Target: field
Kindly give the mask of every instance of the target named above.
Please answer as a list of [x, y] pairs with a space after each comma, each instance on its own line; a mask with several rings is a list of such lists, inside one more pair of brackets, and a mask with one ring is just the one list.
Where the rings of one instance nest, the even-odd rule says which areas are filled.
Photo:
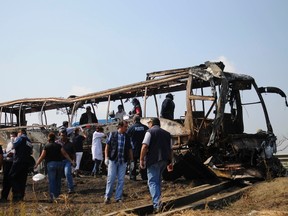
[[[70, 215], [104, 215], [114, 211], [143, 205], [150, 204], [151, 200], [146, 183], [146, 181], [131, 181], [127, 178], [125, 182], [123, 203], [116, 203], [112, 198], [112, 203], [107, 205], [103, 204], [106, 179], [106, 175], [99, 178], [89, 176], [85, 176], [74, 178], [76, 187], [75, 186], [76, 194], [68, 194], [64, 178], [62, 182], [62, 196], [54, 203], [50, 203], [48, 197], [48, 186], [47, 178], [38, 182], [33, 182], [29, 175], [25, 198], [25, 201], [20, 203], [0, 203], [0, 215], [49, 215], [53, 216]], [[229, 206], [221, 210], [209, 210], [209, 209], [193, 211], [191, 210], [175, 214], [176, 215], [190, 215], [201, 216], [206, 215], [210, 216], [219, 215], [270, 215], [288, 215], [288, 177], [281, 177], [268, 182], [261, 182], [254, 186], [248, 192], [244, 194], [242, 198]], [[163, 200], [181, 195], [187, 194], [191, 188], [198, 184], [194, 181], [188, 181], [184, 179], [180, 179], [174, 182], [163, 182]]]

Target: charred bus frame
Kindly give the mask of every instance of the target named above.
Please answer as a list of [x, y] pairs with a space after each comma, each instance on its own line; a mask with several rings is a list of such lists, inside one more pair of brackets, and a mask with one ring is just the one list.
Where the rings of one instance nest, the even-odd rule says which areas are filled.
[[[180, 92], [185, 92], [185, 113], [182, 118], [171, 120], [160, 118], [161, 126], [172, 134], [175, 153], [175, 162], [181, 164], [185, 157], [197, 162], [201, 169], [208, 169], [207, 174], [211, 172], [219, 176], [233, 178], [240, 175], [263, 178], [267, 177], [267, 170], [274, 170], [275, 164], [273, 153], [276, 153], [276, 140], [263, 97], [261, 93], [277, 93], [284, 97], [287, 106], [286, 94], [280, 89], [275, 87], [258, 87], [255, 81], [251, 76], [232, 73], [224, 71], [224, 64], [220, 62], [206, 62], [198, 66], [147, 73], [145, 81], [80, 96], [72, 96], [66, 99], [62, 98], [45, 98], [23, 99], [0, 103], [0, 143], [6, 145], [10, 132], [19, 128], [26, 128], [32, 142], [41, 145], [46, 142], [47, 134], [51, 131], [57, 131], [56, 125], [47, 123], [46, 110], [64, 109], [70, 126], [75, 120], [75, 112], [84, 105], [90, 104], [94, 111], [94, 105], [103, 102], [107, 102], [106, 121], [103, 125], [106, 133], [116, 129], [116, 122], [109, 123], [110, 102], [120, 100], [122, 105], [124, 100], [136, 97], [143, 97], [143, 117], [141, 121], [145, 124], [148, 118], [154, 116], [147, 116], [147, 101], [148, 97], [154, 97], [156, 112], [156, 117], [160, 117], [159, 112], [159, 107], [156, 96], [160, 94]], [[254, 87], [259, 100], [250, 104], [261, 104], [267, 128], [254, 134], [244, 133], [243, 106], [248, 104], [241, 103], [241, 91], [250, 90]], [[26, 115], [35, 112], [39, 112], [40, 124], [26, 125]], [[182, 170], [167, 177], [173, 179], [183, 175], [188, 178], [198, 177], [192, 172], [186, 172]], [[272, 175], [278, 175], [282, 169], [278, 163]], [[91, 139], [93, 128], [98, 124], [89, 124], [88, 130]], [[273, 157], [273, 162], [271, 166], [266, 162]], [[208, 94], [204, 89], [211, 90]], [[200, 103], [200, 109], [195, 106]], [[79, 125], [83, 127], [88, 125]]]

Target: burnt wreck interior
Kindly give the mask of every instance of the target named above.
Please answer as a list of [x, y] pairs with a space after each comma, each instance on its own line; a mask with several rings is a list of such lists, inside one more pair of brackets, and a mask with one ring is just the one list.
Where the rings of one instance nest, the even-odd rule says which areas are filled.
[[[253, 178], [264, 179], [272, 176], [281, 176], [285, 172], [281, 164], [274, 155], [277, 151], [276, 140], [263, 97], [261, 93], [275, 93], [285, 98], [286, 107], [288, 106], [285, 93], [277, 87], [258, 87], [255, 81], [251, 76], [232, 73], [224, 71], [225, 65], [221, 62], [206, 62], [198, 66], [147, 73], [144, 81], [79, 96], [71, 96], [67, 98], [28, 98], [0, 103], [0, 142], [4, 145], [8, 140], [10, 131], [25, 127], [34, 144], [41, 145], [45, 144], [47, 135], [51, 131], [57, 132], [57, 127], [48, 123], [47, 111], [54, 110], [60, 110], [67, 115], [67, 120], [71, 127], [78, 109], [82, 108], [86, 105], [91, 105], [94, 112], [98, 104], [107, 103], [106, 121], [103, 125], [107, 134], [115, 128], [116, 122], [109, 122], [110, 101], [118, 101], [122, 103], [133, 98], [141, 98], [143, 109], [143, 117], [141, 121], [146, 124], [148, 117], [159, 117], [159, 106], [156, 95], [181, 92], [184, 94], [184, 100], [175, 105], [184, 107], [185, 112], [181, 118], [171, 120], [160, 118], [161, 126], [170, 132], [173, 138], [174, 162], [174, 169], [171, 173], [166, 170], [163, 174], [164, 179], [174, 180], [182, 176], [189, 179], [200, 178], [216, 179], [220, 177], [229, 178]], [[246, 124], [244, 116], [244, 110], [253, 105], [260, 107], [259, 112], [263, 113], [263, 118], [267, 127], [253, 133], [246, 131]], [[89, 137], [86, 141], [87, 158], [90, 157], [91, 136], [97, 124], [78, 125], [87, 131]], [[27, 124], [27, 115], [32, 113], [39, 113], [39, 120], [38, 124]], [[252, 92], [258, 97], [252, 102], [243, 102], [243, 91]], [[152, 107], [148, 102], [149, 98], [154, 100], [154, 106], [156, 110], [156, 116], [147, 116], [147, 109]], [[82, 164], [82, 170], [90, 170], [91, 163]], [[132, 119], [127, 120], [132, 124]]]

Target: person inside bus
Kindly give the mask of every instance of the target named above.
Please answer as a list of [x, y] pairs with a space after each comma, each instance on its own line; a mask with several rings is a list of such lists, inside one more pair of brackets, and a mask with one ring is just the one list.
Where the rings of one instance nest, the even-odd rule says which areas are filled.
[[74, 127], [69, 127], [69, 122], [67, 121], [63, 121], [62, 126], [59, 127], [59, 134], [62, 130], [66, 130], [67, 131], [67, 135], [69, 136], [73, 133], [74, 129]]
[[133, 115], [137, 115], [141, 117], [142, 117], [142, 110], [139, 100], [137, 98], [133, 98], [132, 102], [133, 106], [133, 107], [132, 111], [129, 112], [129, 116], [132, 118], [135, 116]]
[[116, 112], [115, 117], [116, 120], [121, 120], [119, 121], [123, 120], [123, 119], [126, 114], [126, 111], [125, 113], [123, 105], [119, 104], [117, 108], [118, 108], [118, 111]]
[[86, 107], [86, 112], [81, 115], [80, 121], [80, 125], [90, 123], [98, 123], [98, 120], [95, 114], [91, 112], [91, 107], [89, 106]]
[[166, 97], [162, 104], [161, 109], [161, 117], [172, 120], [174, 119], [174, 116], [175, 104], [173, 100], [174, 98], [172, 94], [170, 93], [169, 92], [166, 96]]

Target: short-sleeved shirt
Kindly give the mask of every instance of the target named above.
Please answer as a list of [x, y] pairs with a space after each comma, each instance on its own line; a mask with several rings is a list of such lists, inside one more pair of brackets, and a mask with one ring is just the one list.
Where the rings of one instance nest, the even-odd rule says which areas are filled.
[[162, 129], [157, 125], [155, 125], [147, 131], [143, 140], [143, 144], [148, 145], [148, 151], [146, 156], [146, 160], [147, 166], [148, 167], [157, 162], [162, 160], [166, 160], [167, 161], [171, 159], [172, 141], [170, 133]]
[[54, 143], [49, 143], [44, 146], [44, 151], [45, 149], [46, 153], [45, 159], [47, 163], [51, 161], [62, 161], [63, 159], [63, 157], [61, 151], [62, 146], [60, 144], [53, 142]]
[[[75, 156], [75, 152], [76, 152], [73, 144], [68, 139], [66, 143], [65, 143], [60, 139], [61, 140], [57, 140], [56, 143], [59, 144], [60, 144], [70, 157], [71, 158], [73, 159]], [[65, 159], [64, 156], [63, 158]]]
[[147, 126], [139, 122], [137, 122], [131, 126], [128, 130], [127, 133], [131, 138], [133, 150], [133, 156], [139, 158], [140, 156], [140, 155], [142, 144], [143, 139], [148, 128]]

